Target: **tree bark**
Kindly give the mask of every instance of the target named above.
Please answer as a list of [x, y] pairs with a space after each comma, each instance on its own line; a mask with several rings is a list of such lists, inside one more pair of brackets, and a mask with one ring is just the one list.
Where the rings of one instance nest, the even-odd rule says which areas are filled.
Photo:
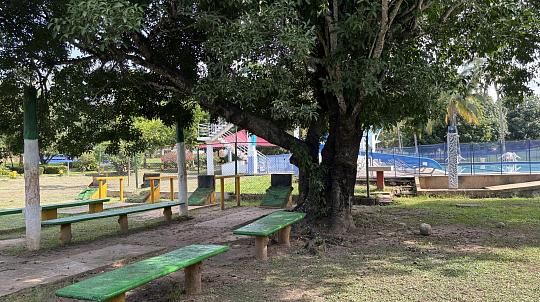
[[24, 210], [26, 229], [26, 245], [29, 250], [38, 250], [40, 246], [41, 220], [40, 194], [39, 181], [39, 165], [40, 161], [38, 141], [37, 114], [37, 91], [34, 87], [26, 86], [24, 92], [24, 167], [25, 189], [25, 210]]
[[352, 217], [352, 206], [354, 198], [354, 189], [356, 182], [357, 162], [362, 132], [360, 124], [357, 120], [350, 119], [336, 112], [329, 120], [329, 134], [322, 152], [322, 160], [319, 164], [313, 165], [315, 159], [311, 158], [311, 167], [300, 165], [300, 175], [307, 178], [299, 181], [301, 196], [305, 199], [298, 208], [308, 213], [308, 221], [335, 232], [340, 233], [355, 227]]

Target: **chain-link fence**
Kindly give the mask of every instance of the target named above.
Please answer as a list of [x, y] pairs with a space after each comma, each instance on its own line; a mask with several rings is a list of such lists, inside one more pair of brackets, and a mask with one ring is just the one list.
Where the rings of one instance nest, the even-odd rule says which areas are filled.
[[[504, 143], [497, 142], [491, 143], [461, 143], [459, 150], [459, 174], [485, 174], [540, 173], [540, 140], [527, 140], [525, 141], [508, 141]], [[421, 145], [417, 148], [413, 147], [397, 148], [399, 147], [379, 149], [375, 152], [369, 152], [368, 156], [374, 165], [385, 165], [392, 166], [396, 176], [403, 175], [426, 174], [446, 174], [448, 158], [447, 147], [445, 143], [430, 145]]]

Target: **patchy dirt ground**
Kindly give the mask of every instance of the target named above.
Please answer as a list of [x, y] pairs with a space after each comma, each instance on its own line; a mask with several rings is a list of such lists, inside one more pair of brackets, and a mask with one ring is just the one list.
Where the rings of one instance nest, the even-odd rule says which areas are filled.
[[[355, 207], [354, 214], [358, 227], [345, 235], [311, 234], [309, 238], [298, 236], [298, 231], [293, 229], [292, 247], [287, 249], [274, 244], [269, 245], [269, 262], [258, 262], [253, 259], [253, 239], [231, 235], [232, 225], [223, 225], [223, 216], [239, 217], [243, 208], [232, 208], [222, 212], [214, 208], [198, 212], [194, 219], [133, 233], [126, 236], [117, 236], [63, 248], [55, 248], [38, 255], [27, 253], [16, 257], [16, 261], [48, 257], [53, 254], [70, 255], [82, 250], [98, 249], [115, 244], [130, 244], [159, 247], [168, 250], [188, 244], [201, 242], [229, 244], [231, 251], [204, 262], [203, 270], [203, 295], [187, 296], [183, 294], [183, 272], [177, 272], [129, 292], [127, 302], [202, 301], [538, 301], [540, 284], [537, 275], [540, 270], [540, 234], [537, 223], [516, 223], [530, 214], [540, 203], [536, 201], [527, 201], [520, 213], [507, 213], [507, 226], [502, 228], [494, 227], [490, 221], [482, 224], [482, 217], [494, 217], [494, 214], [485, 215], [492, 205], [487, 201], [485, 210], [471, 209], [458, 209], [452, 204], [439, 213], [438, 207], [409, 208], [405, 205], [386, 207]], [[9, 302], [30, 301], [54, 301], [54, 291], [72, 281], [89, 277], [94, 273], [86, 273], [79, 276], [5, 297]], [[441, 223], [432, 223], [434, 233], [430, 236], [418, 235], [418, 224], [431, 218]], [[437, 217], [442, 212], [449, 219], [445, 221]], [[467, 221], [460, 218], [462, 214], [467, 215]]]

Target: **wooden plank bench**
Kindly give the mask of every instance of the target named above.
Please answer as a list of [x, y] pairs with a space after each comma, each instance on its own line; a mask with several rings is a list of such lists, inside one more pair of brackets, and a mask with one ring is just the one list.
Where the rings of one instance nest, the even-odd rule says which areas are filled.
[[218, 245], [190, 245], [162, 255], [137, 262], [112, 271], [101, 274], [95, 277], [84, 280], [56, 291], [56, 296], [75, 299], [91, 301], [121, 302], [125, 301], [125, 293], [130, 290], [137, 288], [151, 281], [167, 275], [182, 269], [185, 271], [185, 288], [187, 294], [197, 294], [201, 292], [201, 275], [202, 261], [214, 256], [225, 252], [229, 250], [228, 246]]
[[[56, 219], [58, 216], [58, 209], [62, 208], [66, 208], [82, 206], [89, 205], [89, 213], [95, 213], [103, 211], [103, 203], [111, 200], [107, 198], [103, 198], [101, 199], [79, 200], [69, 202], [53, 204], [46, 204], [41, 206], [41, 219], [44, 220]], [[24, 212], [24, 208], [16, 208], [12, 209], [6, 209], [0, 210], [0, 216], [16, 214], [20, 214]]]
[[256, 258], [259, 260], [267, 260], [267, 245], [269, 240], [269, 236], [279, 231], [278, 236], [278, 242], [283, 245], [290, 246], [290, 237], [291, 225], [298, 221], [302, 220], [305, 216], [305, 213], [282, 211], [276, 211], [269, 215], [261, 218], [249, 224], [239, 228], [233, 231], [233, 234], [240, 235], [255, 236]]
[[126, 233], [128, 230], [128, 222], [127, 215], [130, 214], [137, 213], [159, 209], [163, 209], [163, 213], [166, 221], [170, 222], [172, 218], [172, 206], [180, 205], [183, 202], [176, 201], [174, 202], [167, 202], [128, 207], [119, 209], [114, 209], [97, 213], [77, 215], [68, 217], [42, 221], [42, 226], [47, 226], [60, 225], [60, 234], [59, 238], [62, 244], [70, 243], [72, 238], [71, 228], [71, 224], [79, 222], [110, 217], [119, 216], [118, 222], [122, 233]]

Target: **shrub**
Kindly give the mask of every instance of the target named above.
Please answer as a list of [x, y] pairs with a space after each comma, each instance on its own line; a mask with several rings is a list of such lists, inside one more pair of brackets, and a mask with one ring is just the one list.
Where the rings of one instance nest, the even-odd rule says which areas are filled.
[[46, 165], [48, 166], [43, 166], [43, 174], [60, 174], [60, 172], [61, 170], [63, 174], [67, 169], [65, 166], [61, 165]]
[[167, 152], [161, 157], [161, 161], [163, 165], [163, 168], [167, 169], [168, 168], [176, 168], [177, 166], [177, 156], [176, 152]]
[[88, 171], [96, 171], [98, 168], [98, 163], [95, 156], [94, 152], [86, 152], [79, 156], [78, 160], [73, 163], [73, 168], [78, 169], [78, 170], [83, 172]]
[[8, 168], [11, 170], [9, 171], [14, 171], [18, 173], [19, 174], [24, 174], [24, 167], [22, 166], [14, 166], [16, 167], [12, 167]]

